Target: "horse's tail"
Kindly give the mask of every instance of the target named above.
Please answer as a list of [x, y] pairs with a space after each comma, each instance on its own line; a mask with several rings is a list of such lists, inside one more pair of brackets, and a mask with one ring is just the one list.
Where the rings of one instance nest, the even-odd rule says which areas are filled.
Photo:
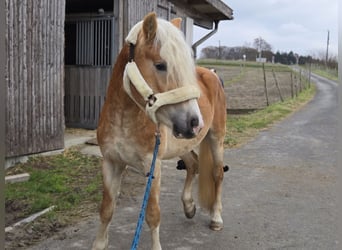
[[199, 185], [198, 189], [199, 203], [201, 207], [209, 211], [211, 211], [213, 207], [215, 201], [216, 193], [214, 177], [213, 172], [214, 165], [212, 153], [210, 146], [209, 138], [207, 137], [200, 143], [199, 154], [199, 158], [198, 162], [199, 166], [199, 174], [198, 181]]

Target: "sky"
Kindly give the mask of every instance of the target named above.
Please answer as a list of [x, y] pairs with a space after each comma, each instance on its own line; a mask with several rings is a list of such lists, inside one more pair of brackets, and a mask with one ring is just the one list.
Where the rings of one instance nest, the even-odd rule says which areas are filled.
[[[261, 37], [272, 46], [272, 52], [288, 52], [292, 51], [301, 55], [309, 55], [317, 57], [324, 55], [327, 47], [327, 37], [329, 29], [329, 56], [337, 56], [338, 52], [338, 0], [257, 0], [253, 1], [241, 0], [223, 0], [233, 11], [234, 20], [220, 22], [217, 33], [207, 40], [197, 48], [197, 55], [200, 56], [201, 49], [208, 46], [226, 46], [230, 47], [248, 45], [253, 46], [253, 42], [255, 38]], [[194, 43], [210, 31], [196, 26], [195, 26], [193, 37]]]

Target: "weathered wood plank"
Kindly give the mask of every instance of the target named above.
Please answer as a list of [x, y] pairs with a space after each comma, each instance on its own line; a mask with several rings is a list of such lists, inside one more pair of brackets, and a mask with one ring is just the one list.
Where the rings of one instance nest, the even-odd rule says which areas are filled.
[[68, 112], [66, 114], [66, 125], [73, 127], [82, 127], [96, 129], [100, 112], [104, 101], [112, 70], [112, 66], [104, 67], [86, 67], [68, 66], [65, 68], [66, 72], [65, 85], [68, 87], [65, 89], [68, 102], [69, 107], [67, 107]]
[[24, 182], [29, 180], [30, 176], [31, 175], [27, 173], [23, 173], [21, 174], [12, 175], [8, 176], [5, 176], [5, 183], [11, 183]]
[[63, 73], [64, 64], [63, 60], [64, 48], [64, 15], [65, 0], [45, 0], [41, 1], [21, 0], [6, 0], [6, 49], [7, 57], [6, 74], [7, 88], [6, 137], [6, 157], [29, 154], [62, 148], [64, 144], [64, 121], [63, 98], [64, 90]]

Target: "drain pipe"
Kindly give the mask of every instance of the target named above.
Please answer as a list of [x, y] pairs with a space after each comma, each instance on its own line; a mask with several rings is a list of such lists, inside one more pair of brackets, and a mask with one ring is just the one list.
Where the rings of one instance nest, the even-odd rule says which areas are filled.
[[214, 21], [214, 29], [203, 37], [193, 44], [192, 47], [194, 55], [195, 60], [197, 56], [197, 47], [213, 35], [217, 32], [218, 28], [218, 26], [219, 20], [215, 20], [217, 21]]

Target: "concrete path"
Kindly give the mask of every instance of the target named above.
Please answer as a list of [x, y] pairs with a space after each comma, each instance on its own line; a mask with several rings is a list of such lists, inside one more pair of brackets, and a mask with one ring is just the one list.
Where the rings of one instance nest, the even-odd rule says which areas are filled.
[[[243, 147], [225, 151], [225, 159], [231, 170], [226, 173], [224, 181], [223, 207], [224, 230], [219, 232], [213, 232], [208, 228], [209, 216], [198, 208], [196, 216], [191, 220], [184, 218], [180, 199], [185, 172], [176, 170], [176, 160], [167, 161], [162, 171], [162, 183], [161, 202], [162, 220], [160, 236], [163, 249], [193, 250], [198, 249], [230, 249], [234, 250], [271, 249], [325, 249], [329, 250], [342, 248], [338, 241], [337, 230], [336, 177], [337, 153], [335, 145], [337, 141], [337, 88], [336, 83], [314, 76], [314, 80], [317, 84], [317, 96], [302, 109], [266, 131], [261, 132], [255, 139]], [[143, 189], [136, 199], [123, 199], [119, 204], [110, 229], [110, 249], [129, 249], [133, 237], [141, 202]], [[90, 249], [98, 223], [98, 215], [87, 221], [83, 221], [30, 249]], [[150, 249], [150, 237], [147, 225], [144, 223], [139, 249]]]

